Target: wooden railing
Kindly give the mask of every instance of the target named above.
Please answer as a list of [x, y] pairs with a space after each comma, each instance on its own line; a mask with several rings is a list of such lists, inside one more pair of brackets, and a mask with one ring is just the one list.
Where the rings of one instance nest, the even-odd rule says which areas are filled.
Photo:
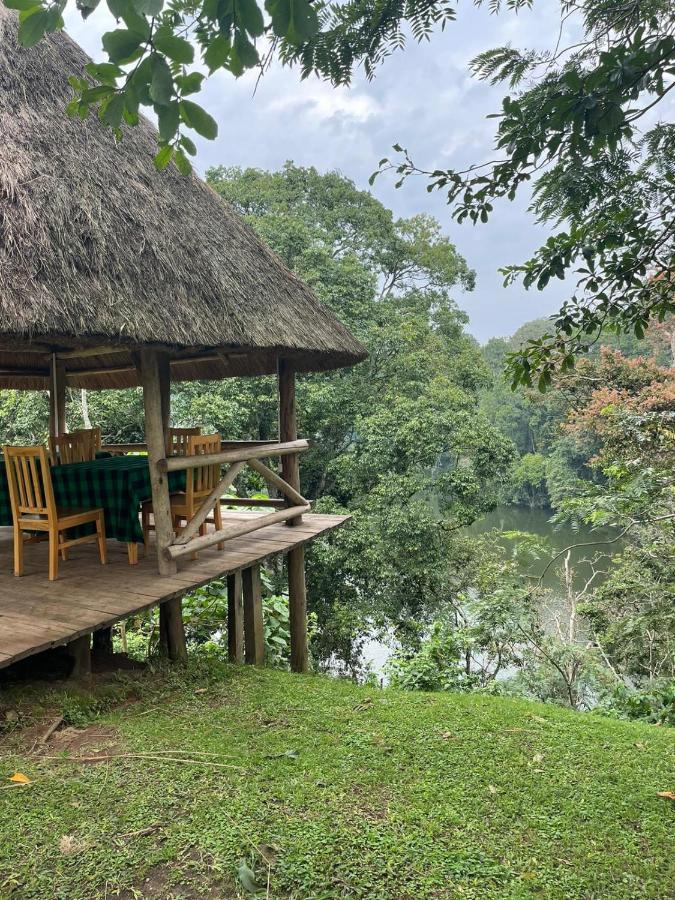
[[[106, 444], [102, 445], [101, 450], [109, 453], [114, 456], [130, 454], [143, 454], [147, 453], [147, 444], [143, 442], [129, 443]], [[275, 441], [234, 441], [222, 440], [220, 449], [225, 450], [238, 449], [236, 448], [263, 447], [275, 443]]]
[[[302, 514], [310, 511], [310, 503], [291, 485], [261, 461], [265, 458], [295, 455], [308, 449], [308, 443], [304, 439], [282, 443], [253, 444], [211, 454], [164, 458], [157, 461], [158, 472], [165, 474], [172, 471], [188, 471], [202, 466], [231, 464], [226, 472], [184, 528], [163, 551], [164, 558], [172, 561], [230, 539], [248, 534], [270, 525], [292, 520], [297, 522]], [[247, 464], [262, 477], [268, 485], [283, 495], [284, 507], [265, 515], [260, 515], [243, 522], [236, 523], [200, 536], [199, 531], [214, 508]], [[248, 505], [252, 505], [250, 501], [240, 498]]]

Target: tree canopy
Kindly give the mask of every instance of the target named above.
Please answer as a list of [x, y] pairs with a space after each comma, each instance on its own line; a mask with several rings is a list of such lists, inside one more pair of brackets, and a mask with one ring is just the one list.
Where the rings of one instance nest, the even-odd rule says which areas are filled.
[[[463, 332], [467, 319], [451, 299], [455, 290], [473, 288], [474, 274], [431, 217], [396, 219], [381, 203], [336, 172], [323, 175], [288, 163], [281, 172], [216, 168], [206, 174], [211, 185], [233, 205], [354, 332], [369, 350], [369, 360], [353, 369], [301, 378], [298, 385], [299, 430], [311, 439], [312, 449], [303, 459], [303, 487], [323, 510], [348, 511], [353, 515], [352, 527], [313, 548], [309, 558], [309, 597], [320, 626], [315, 651], [326, 657], [335, 652], [349, 663], [355, 660], [354, 638], [366, 632], [365, 620], [402, 627], [444, 605], [462, 580], [467, 551], [459, 530], [495, 504], [514, 447], [478, 410], [479, 389], [490, 380], [475, 341]], [[240, 384], [217, 389], [241, 391]], [[251, 405], [252, 416], [265, 414]], [[262, 381], [256, 395], [265, 394]]]

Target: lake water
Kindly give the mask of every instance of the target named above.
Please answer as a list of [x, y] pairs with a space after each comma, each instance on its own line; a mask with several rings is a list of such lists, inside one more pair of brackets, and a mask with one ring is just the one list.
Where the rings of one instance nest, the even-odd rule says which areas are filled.
[[[552, 510], [515, 506], [505, 506], [497, 508], [468, 528], [468, 532], [476, 535], [493, 530], [501, 532], [527, 532], [540, 538], [549, 550], [538, 559], [531, 557], [522, 561], [522, 573], [537, 578], [543, 573], [551, 557], [576, 544], [594, 542], [593, 546], [575, 547], [571, 550], [570, 560], [574, 573], [575, 586], [580, 587], [592, 575], [592, 567], [586, 560], [597, 557], [605, 557], [597, 560], [596, 567], [606, 569], [609, 557], [620, 549], [620, 542], [609, 543], [616, 535], [616, 530], [609, 528], [595, 529], [585, 528], [576, 530], [568, 525], [555, 525], [550, 522]], [[546, 572], [542, 580], [543, 587], [553, 589], [560, 589], [560, 571], [564, 560], [562, 555]], [[504, 537], [501, 542], [509, 550], [515, 551], [518, 540]], [[602, 581], [600, 576], [595, 583]]]
[[[554, 525], [550, 520], [552, 514], [551, 510], [516, 506], [504, 506], [497, 508], [466, 529], [471, 534], [477, 535], [494, 530], [504, 533], [513, 532], [527, 532], [541, 539], [547, 550], [538, 557], [519, 557], [522, 574], [537, 578], [542, 574], [551, 558], [572, 545], [593, 541], [593, 546], [572, 548], [570, 555], [574, 585], [580, 590], [594, 571], [588, 560], [594, 557], [596, 569], [606, 569], [612, 553], [617, 553], [621, 546], [621, 541], [610, 542], [617, 532], [608, 528], [592, 530], [588, 528], [576, 530], [569, 526]], [[393, 649], [385, 642], [374, 638], [365, 643], [362, 659], [380, 676]], [[562, 592], [560, 575], [563, 564], [563, 555], [545, 571], [541, 586], [555, 592]], [[504, 536], [501, 540], [506, 550], [515, 552], [519, 539]], [[596, 585], [602, 582], [602, 574], [592, 582]]]

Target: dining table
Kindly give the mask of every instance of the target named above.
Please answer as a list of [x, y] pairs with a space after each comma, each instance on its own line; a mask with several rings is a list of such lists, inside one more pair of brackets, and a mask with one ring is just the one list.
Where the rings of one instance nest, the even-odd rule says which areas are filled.
[[[51, 467], [52, 481], [56, 505], [61, 508], [100, 508], [104, 510], [106, 538], [118, 540], [127, 544], [130, 563], [134, 564], [138, 558], [138, 545], [144, 542], [139, 516], [142, 503], [152, 496], [148, 459], [146, 455], [126, 456], [113, 456], [102, 454], [94, 460]], [[12, 511], [5, 465], [3, 460], [0, 464], [0, 527], [13, 525]], [[168, 473], [169, 489], [172, 494], [185, 489], [186, 473], [182, 471]]]

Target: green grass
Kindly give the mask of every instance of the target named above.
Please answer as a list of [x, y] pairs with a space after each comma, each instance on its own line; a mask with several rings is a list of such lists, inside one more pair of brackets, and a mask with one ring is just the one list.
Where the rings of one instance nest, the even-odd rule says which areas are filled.
[[[114, 753], [176, 751], [183, 763], [124, 758], [91, 765], [47, 759], [29, 750], [36, 734], [13, 731], [0, 746], [0, 785], [17, 769], [33, 779], [28, 787], [0, 791], [0, 898], [110, 898], [126, 888], [125, 897], [246, 897], [236, 873], [242, 859], [255, 871], [262, 895], [278, 898], [568, 898], [665, 898], [675, 895], [673, 857], [675, 803], [656, 797], [657, 791], [675, 789], [675, 732], [575, 713], [528, 702], [474, 695], [409, 694], [358, 687], [343, 681], [193, 661], [188, 673], [145, 674], [137, 683], [96, 689], [97, 699], [52, 690], [43, 705], [66, 708], [70, 719], [81, 726], [88, 718], [95, 723], [77, 753], [91, 753], [112, 740]], [[8, 698], [21, 715], [38, 715], [35, 692]], [[206, 759], [243, 768], [221, 768], [186, 761], [197, 751], [219, 754]], [[105, 710], [114, 699], [131, 692], [140, 698]]]

